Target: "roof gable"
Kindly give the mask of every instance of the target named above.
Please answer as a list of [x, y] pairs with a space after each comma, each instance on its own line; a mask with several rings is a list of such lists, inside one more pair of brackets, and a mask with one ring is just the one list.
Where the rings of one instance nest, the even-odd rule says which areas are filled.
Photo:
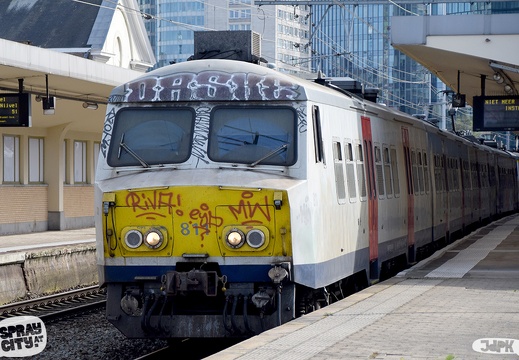
[[127, 68], [144, 71], [155, 64], [155, 59], [136, 0], [90, 0], [86, 1], [72, 0], [0, 0], [0, 37], [8, 40], [25, 43], [35, 46], [64, 52], [92, 59], [96, 61]]
[[[89, 46], [88, 40], [100, 9], [99, 7], [69, 0], [9, 0], [0, 2], [0, 36], [8, 40], [27, 43], [36, 46], [46, 48], [80, 48]], [[93, 5], [100, 5], [103, 0], [90, 0]]]

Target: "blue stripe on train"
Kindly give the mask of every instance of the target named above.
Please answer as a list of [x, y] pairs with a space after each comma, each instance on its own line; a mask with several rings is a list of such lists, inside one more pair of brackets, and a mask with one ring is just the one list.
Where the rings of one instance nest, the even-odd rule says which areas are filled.
[[[109, 283], [114, 282], [134, 282], [136, 277], [144, 278], [147, 277], [157, 277], [160, 281], [160, 277], [167, 272], [175, 270], [175, 266], [130, 266], [105, 266], [103, 270], [105, 277], [105, 281]], [[268, 272], [271, 268], [271, 265], [267, 264], [268, 265], [220, 265], [221, 274], [227, 276], [227, 282], [269, 282], [271, 281], [268, 276]]]

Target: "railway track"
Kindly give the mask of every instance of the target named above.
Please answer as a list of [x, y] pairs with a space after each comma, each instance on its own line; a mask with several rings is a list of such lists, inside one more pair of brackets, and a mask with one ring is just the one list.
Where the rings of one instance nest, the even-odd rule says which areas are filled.
[[169, 341], [169, 345], [155, 350], [147, 354], [134, 359], [135, 360], [157, 360], [167, 358], [173, 358], [181, 355], [182, 360], [198, 360], [207, 357], [236, 344], [243, 340], [239, 339], [228, 338], [214, 339], [195, 339], [189, 338], [187, 339], [177, 339]]
[[0, 320], [15, 316], [32, 315], [48, 321], [80, 312], [84, 312], [104, 306], [106, 302], [106, 294], [104, 289], [99, 289], [96, 285], [88, 287], [76, 289], [61, 293], [46, 296], [38, 298], [25, 300], [18, 302], [0, 306]]

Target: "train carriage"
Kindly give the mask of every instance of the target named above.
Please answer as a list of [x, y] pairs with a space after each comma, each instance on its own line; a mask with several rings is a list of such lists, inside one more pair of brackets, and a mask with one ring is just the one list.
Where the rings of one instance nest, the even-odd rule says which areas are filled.
[[[340, 299], [419, 260], [449, 240], [453, 233], [463, 233], [464, 225], [474, 218], [517, 210], [515, 156], [477, 145], [438, 129], [429, 124], [344, 91], [322, 77], [313, 82], [282, 74], [261, 65], [214, 59], [192, 61], [160, 68], [113, 90], [109, 100], [97, 170], [95, 190], [97, 247], [100, 285], [107, 287], [107, 318], [128, 337], [155, 338], [250, 336]], [[476, 163], [476, 176], [487, 176], [489, 188], [499, 190], [499, 195], [481, 199], [481, 210], [473, 206], [477, 192], [488, 183], [472, 181], [469, 194], [461, 190], [469, 178], [462, 168]], [[475, 160], [478, 152], [486, 153], [488, 161]]]

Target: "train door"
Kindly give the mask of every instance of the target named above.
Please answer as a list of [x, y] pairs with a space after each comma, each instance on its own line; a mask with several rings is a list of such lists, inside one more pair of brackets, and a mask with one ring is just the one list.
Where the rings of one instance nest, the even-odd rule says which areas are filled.
[[410, 149], [409, 138], [409, 132], [408, 128], [402, 127], [402, 135], [404, 154], [404, 158], [406, 173], [407, 197], [408, 201], [407, 202], [407, 222], [408, 232], [407, 236], [408, 256], [408, 262], [411, 263], [415, 262], [415, 258], [414, 215], [414, 192], [412, 170], [412, 166]]
[[378, 244], [378, 205], [374, 167], [373, 149], [372, 142], [371, 122], [369, 117], [361, 116], [363, 144], [365, 151], [365, 168], [367, 183], [368, 210], [369, 236], [369, 249], [370, 271], [370, 279], [379, 279]]

